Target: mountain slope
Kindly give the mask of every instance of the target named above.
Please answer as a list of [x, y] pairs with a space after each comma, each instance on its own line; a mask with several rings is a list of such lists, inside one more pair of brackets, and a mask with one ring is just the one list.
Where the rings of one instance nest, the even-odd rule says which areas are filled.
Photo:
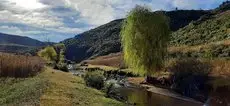
[[64, 41], [63, 42], [66, 46], [66, 58], [72, 60], [80, 61], [87, 58], [92, 56], [95, 55], [95, 56], [100, 55], [105, 55], [112, 52], [116, 52], [120, 51], [120, 46], [119, 35], [121, 27], [122, 20], [116, 20], [104, 25], [103, 25], [99, 27], [83, 33], [74, 37], [75, 38], [71, 38]]
[[17, 53], [22, 53], [28, 51], [29, 51], [38, 47], [46, 46], [48, 44], [31, 38], [27, 37], [20, 36], [7, 34], [1, 33], [0, 34], [0, 52], [4, 52]]
[[0, 33], [0, 44], [14, 44], [18, 45], [31, 46], [42, 46], [46, 45], [45, 43], [31, 38], [22, 36], [12, 35]]
[[[92, 58], [98, 56], [100, 56], [121, 51], [121, 47], [119, 34], [121, 29], [123, 19], [119, 19], [106, 24], [94, 29], [88, 31], [78, 35], [73, 38], [72, 38], [62, 41], [66, 46], [67, 50], [66, 51], [66, 58], [70, 60], [73, 60], [78, 62], [91, 57]], [[165, 12], [165, 13], [170, 19], [170, 28], [174, 31], [187, 25], [192, 21], [198, 20], [199, 18], [205, 14], [211, 13], [209, 11], [195, 10], [177, 10], [179, 11], [175, 11]]]
[[230, 10], [215, 15], [209, 16], [207, 20], [203, 21], [198, 21], [190, 23], [189, 25], [173, 33], [172, 38], [173, 36], [172, 41], [171, 43], [177, 45], [195, 45], [207, 43], [214, 42], [226, 39], [230, 39]]

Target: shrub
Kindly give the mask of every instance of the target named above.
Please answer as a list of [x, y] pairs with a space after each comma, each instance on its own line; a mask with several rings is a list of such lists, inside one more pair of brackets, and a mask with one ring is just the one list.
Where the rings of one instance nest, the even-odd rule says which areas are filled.
[[23, 78], [33, 76], [37, 74], [38, 72], [42, 71], [42, 70], [44, 66], [44, 62], [41, 58], [37, 57], [28, 56], [16, 55], [10, 54], [0, 53], [0, 77], [18, 77]]
[[204, 85], [205, 85], [208, 78], [208, 74], [209, 74], [212, 68], [210, 64], [206, 62], [203, 62], [199, 60], [193, 59], [185, 59], [181, 60], [178, 60], [174, 65], [169, 68], [169, 70], [173, 72], [173, 74], [171, 78], [173, 79], [172, 84], [173, 82], [172, 88], [179, 91], [180, 92], [187, 96], [191, 96], [192, 97], [196, 95], [196, 94], [202, 90], [204, 90]]
[[104, 88], [104, 92], [106, 93], [106, 97], [110, 97], [113, 92], [114, 86], [116, 84], [112, 83], [108, 83], [110, 84], [106, 84]]
[[38, 55], [44, 59], [49, 62], [53, 62], [57, 60], [57, 54], [55, 50], [52, 46], [49, 46], [47, 47], [42, 50], [38, 52]]
[[104, 77], [102, 72], [98, 71], [95, 71], [91, 72], [87, 72], [84, 78], [85, 81], [87, 86], [88, 86], [98, 89], [102, 89], [104, 86]]
[[62, 70], [60, 71], [68, 72], [69, 71], [66, 63], [59, 63], [55, 65], [54, 68], [55, 69]]

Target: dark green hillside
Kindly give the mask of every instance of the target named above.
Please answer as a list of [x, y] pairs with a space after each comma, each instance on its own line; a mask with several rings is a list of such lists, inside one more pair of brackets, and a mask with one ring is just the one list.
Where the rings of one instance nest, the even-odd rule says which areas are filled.
[[187, 26], [181, 29], [174, 33], [173, 34], [173, 38], [171, 43], [177, 45], [195, 45], [207, 43], [214, 42], [222, 40], [225, 40], [230, 38], [230, 11], [225, 11], [227, 12], [222, 12], [222, 13], [211, 16], [211, 18], [200, 23], [199, 21], [193, 22], [191, 23]]
[[120, 50], [120, 43], [119, 36], [122, 20], [120, 19], [121, 20], [116, 20], [109, 23], [101, 26], [97, 28], [91, 30], [78, 35], [76, 37], [63, 41], [63, 42], [66, 46], [66, 55], [67, 59], [69, 59], [79, 61], [88, 58], [92, 56], [105, 55], [112, 52], [119, 52]]
[[[110, 54], [111, 53], [119, 52], [121, 50], [120, 47], [120, 39], [119, 35], [123, 19], [119, 19], [111, 22], [107, 24], [101, 26], [78, 35], [76, 37], [65, 40], [61, 43], [63, 43], [66, 45], [67, 49], [66, 54], [67, 59], [78, 61], [79, 61], [92, 57]], [[198, 20], [199, 18], [205, 14], [209, 14], [209, 11], [195, 10], [177, 10], [179, 11], [175, 11], [165, 12], [165, 13], [170, 19], [170, 26], [172, 30], [177, 30], [187, 25], [192, 21]]]
[[208, 14], [210, 14], [211, 11], [197, 10], [176, 10], [178, 11], [174, 11], [166, 12], [166, 14], [170, 19], [170, 27], [172, 31], [176, 31], [180, 28], [182, 28], [188, 25], [191, 21], [195, 21], [199, 19], [202, 16]]
[[219, 7], [214, 10], [214, 12], [220, 12], [218, 13], [223, 12], [227, 10], [230, 10], [230, 1], [226, 0], [228, 1], [223, 2]]

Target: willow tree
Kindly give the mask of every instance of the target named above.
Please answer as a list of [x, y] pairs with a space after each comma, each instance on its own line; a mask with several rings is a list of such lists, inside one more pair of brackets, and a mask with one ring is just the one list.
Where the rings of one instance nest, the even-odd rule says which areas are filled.
[[38, 56], [42, 57], [44, 59], [49, 62], [56, 62], [57, 56], [57, 54], [55, 50], [52, 46], [49, 46], [47, 47], [42, 50], [38, 52]]
[[158, 70], [163, 66], [166, 53], [167, 49], [167, 45], [169, 41], [170, 36], [169, 31], [170, 33], [168, 22], [168, 18], [161, 12], [151, 12], [151, 10], [147, 8], [139, 6], [136, 6], [128, 15], [125, 21], [124, 21], [121, 33], [121, 38], [123, 49], [125, 62], [135, 73], [142, 74], [149, 76], [154, 72]]

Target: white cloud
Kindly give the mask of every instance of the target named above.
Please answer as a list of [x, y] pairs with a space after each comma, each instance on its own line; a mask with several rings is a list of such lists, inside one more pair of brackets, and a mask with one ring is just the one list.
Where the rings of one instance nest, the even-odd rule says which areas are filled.
[[21, 35], [23, 33], [20, 28], [11, 26], [0, 26], [0, 31], [3, 33], [12, 34], [16, 34]]
[[112, 20], [114, 20], [116, 14], [114, 8], [112, 8], [112, 6], [108, 4], [106, 4], [106, 0], [96, 0], [98, 1], [92, 0], [73, 0], [71, 1], [71, 5], [75, 10], [76, 8], [76, 11], [80, 12], [80, 16], [81, 16], [83, 21], [87, 22], [93, 25], [101, 25], [102, 23], [106, 23]]
[[178, 7], [182, 9], [205, 9], [216, 8], [212, 6], [217, 6], [221, 3], [227, 0], [172, 0], [171, 4], [175, 7]]
[[36, 0], [7, 0], [11, 3], [9, 4], [14, 4], [16, 6], [26, 9], [31, 10], [38, 9], [46, 7], [45, 5], [41, 3]]
[[54, 16], [51, 16], [45, 13], [31, 12], [30, 12], [23, 14], [15, 14], [9, 11], [5, 10], [4, 11], [0, 11], [0, 21], [3, 22], [20, 23], [32, 26], [39, 27], [47, 26], [48, 27], [54, 27], [59, 26], [63, 24], [60, 19]]
[[[101, 25], [118, 18], [124, 18], [129, 11], [138, 4], [141, 5], [146, 5], [150, 7], [154, 10], [161, 10], [159, 9], [168, 10], [173, 9], [177, 7], [180, 9], [197, 9], [201, 8], [206, 9], [214, 8], [224, 0], [0, 0], [0, 32], [6, 32], [12, 34], [28, 35], [32, 35], [37, 36], [35, 35], [41, 34], [40, 39], [43, 33], [49, 34], [53, 36], [57, 34], [55, 40], [59, 39], [62, 40], [69, 36], [61, 36], [63, 33], [68, 34], [77, 34], [82, 32], [93, 27]], [[17, 24], [21, 24], [30, 27], [36, 28], [32, 30], [21, 30], [21, 27], [17, 27], [3, 26], [12, 23]]]
[[84, 31], [81, 27], [81, 30], [80, 28], [76, 28], [62, 27], [59, 27], [55, 28], [49, 28], [45, 29], [48, 30], [62, 33], [74, 33], [72, 34], [80, 33]]
[[23, 30], [18, 27], [14, 26], [10, 26], [4, 25], [5, 26], [0, 26], [0, 29], [1, 33], [5, 33], [15, 35], [23, 36], [27, 36], [36, 34], [47, 33], [46, 31], [36, 30]]

